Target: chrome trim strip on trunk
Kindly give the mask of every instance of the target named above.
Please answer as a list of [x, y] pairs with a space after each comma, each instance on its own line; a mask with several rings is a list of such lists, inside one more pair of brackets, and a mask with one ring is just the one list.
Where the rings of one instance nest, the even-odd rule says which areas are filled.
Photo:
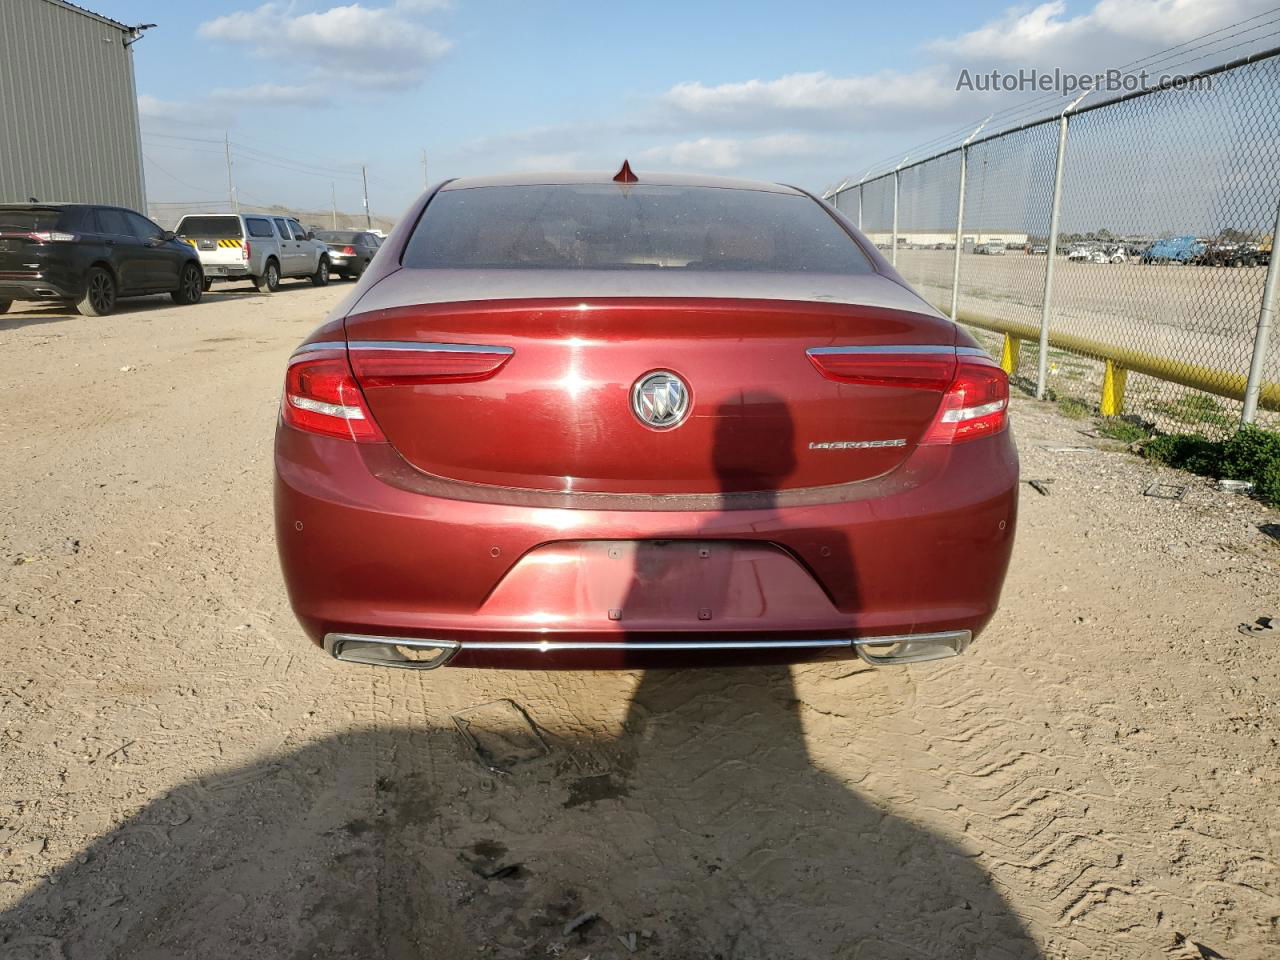
[[506, 346], [498, 346], [407, 341], [349, 341], [345, 344], [349, 350], [373, 350], [441, 353], [459, 352], [483, 354], [509, 355], [514, 353], [514, 349]]
[[[435, 669], [446, 664], [464, 649], [477, 652], [494, 651], [538, 653], [588, 651], [645, 652], [822, 650], [852, 647], [865, 662], [874, 665], [913, 663], [955, 656], [963, 652], [971, 642], [972, 634], [967, 629], [932, 633], [872, 637], [750, 641], [717, 640], [699, 641], [646, 641], [642, 640], [594, 641], [460, 641], [338, 633], [327, 634], [324, 639], [324, 649], [337, 659], [368, 664], [413, 669]], [[430, 660], [415, 660], [396, 651], [397, 647], [439, 651], [440, 655]], [[879, 654], [869, 648], [897, 647]]]
[[953, 354], [959, 351], [955, 346], [910, 344], [904, 345], [833, 346], [808, 348], [806, 352], [810, 356], [862, 354], [872, 355], [877, 354]]
[[292, 355], [294, 357], [310, 352], [325, 350], [345, 350], [347, 346], [346, 341], [329, 341], [327, 342], [316, 342], [304, 344], [295, 349]]
[[374, 350], [437, 353], [452, 353], [456, 352], [478, 354], [512, 355], [515, 349], [506, 346], [476, 345], [407, 341], [326, 341], [303, 344], [295, 350], [293, 356], [324, 350]]

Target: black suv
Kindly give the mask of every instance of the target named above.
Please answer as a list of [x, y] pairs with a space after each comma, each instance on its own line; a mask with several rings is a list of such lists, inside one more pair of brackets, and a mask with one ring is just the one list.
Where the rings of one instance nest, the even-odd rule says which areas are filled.
[[55, 203], [21, 204], [0, 204], [0, 313], [5, 313], [13, 300], [49, 300], [71, 302], [83, 315], [96, 317], [111, 314], [119, 298], [168, 292], [178, 304], [195, 304], [203, 294], [203, 272], [195, 249], [135, 211], [111, 206]]

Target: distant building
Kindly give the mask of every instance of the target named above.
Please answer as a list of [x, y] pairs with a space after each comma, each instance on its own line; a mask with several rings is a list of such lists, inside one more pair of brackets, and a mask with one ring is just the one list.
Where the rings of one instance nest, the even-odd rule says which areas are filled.
[[[948, 232], [936, 231], [911, 231], [899, 230], [898, 237], [899, 247], [933, 247], [940, 244], [954, 246], [956, 234], [954, 229]], [[1025, 232], [994, 230], [979, 232], [965, 231], [964, 238], [965, 244], [988, 243], [1002, 243], [1011, 247], [1021, 247], [1028, 243], [1029, 235]], [[892, 242], [892, 231], [869, 231], [865, 234], [878, 246], [889, 247]]]
[[133, 28], [62, 0], [0, 0], [0, 173], [0, 202], [29, 200], [108, 203], [146, 211], [139, 120], [131, 45], [141, 34]]

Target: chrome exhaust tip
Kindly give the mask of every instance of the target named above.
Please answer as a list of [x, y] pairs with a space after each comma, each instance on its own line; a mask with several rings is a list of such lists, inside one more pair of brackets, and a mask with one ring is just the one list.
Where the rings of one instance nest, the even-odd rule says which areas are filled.
[[458, 641], [381, 637], [365, 635], [330, 633], [324, 637], [324, 647], [335, 659], [356, 663], [406, 669], [429, 670], [444, 666], [457, 654], [461, 647]]
[[964, 652], [971, 643], [973, 632], [966, 630], [890, 637], [857, 638], [853, 641], [857, 653], [864, 662], [877, 666], [898, 665], [923, 662], [954, 657]]

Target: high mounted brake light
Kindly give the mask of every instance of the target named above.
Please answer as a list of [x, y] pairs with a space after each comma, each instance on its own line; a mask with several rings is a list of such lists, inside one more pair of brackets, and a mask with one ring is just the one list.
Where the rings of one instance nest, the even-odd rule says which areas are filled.
[[316, 350], [304, 349], [289, 360], [281, 412], [284, 423], [303, 431], [363, 443], [385, 442], [385, 437], [373, 418], [349, 364], [344, 345]]

